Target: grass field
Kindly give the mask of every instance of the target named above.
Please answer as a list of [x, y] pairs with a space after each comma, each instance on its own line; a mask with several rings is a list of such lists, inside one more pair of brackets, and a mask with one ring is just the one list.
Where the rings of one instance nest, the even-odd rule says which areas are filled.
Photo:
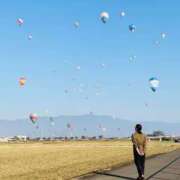
[[[45, 143], [9, 144], [0, 144], [0, 179], [3, 180], [54, 180], [69, 179], [92, 171], [100, 169], [104, 169], [123, 164], [132, 161], [132, 151], [131, 142], [127, 141], [79, 141], [75, 142], [71, 142]], [[152, 142], [148, 144], [148, 148], [147, 154], [148, 156], [171, 151], [180, 148], [180, 145], [172, 143], [166, 142], [162, 143], [158, 142]]]

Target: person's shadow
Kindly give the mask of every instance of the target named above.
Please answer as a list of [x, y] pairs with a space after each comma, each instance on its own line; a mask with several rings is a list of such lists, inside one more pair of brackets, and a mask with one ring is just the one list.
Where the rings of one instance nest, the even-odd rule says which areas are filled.
[[101, 175], [111, 176], [114, 177], [121, 178], [129, 180], [136, 180], [136, 178], [129, 177], [117, 175], [104, 172], [96, 172], [98, 171], [94, 172], [93, 173]]

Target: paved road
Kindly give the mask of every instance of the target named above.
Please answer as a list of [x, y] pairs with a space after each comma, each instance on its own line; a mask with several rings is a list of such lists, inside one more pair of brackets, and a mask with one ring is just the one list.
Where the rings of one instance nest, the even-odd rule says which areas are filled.
[[[177, 150], [170, 153], [165, 154], [157, 156], [146, 161], [146, 179], [149, 180], [180, 180], [180, 150]], [[93, 176], [82, 177], [78, 179], [82, 180], [125, 180], [123, 179], [135, 180], [137, 176], [136, 168], [135, 168], [134, 164], [127, 166], [117, 169], [100, 173], [95, 173], [91, 175]]]

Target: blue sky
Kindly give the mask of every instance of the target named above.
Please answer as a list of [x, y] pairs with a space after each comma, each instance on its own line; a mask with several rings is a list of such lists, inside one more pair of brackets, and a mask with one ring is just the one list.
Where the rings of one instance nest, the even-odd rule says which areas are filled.
[[[140, 0], [133, 1], [129, 0], [71, 0], [67, 1], [59, 0], [46, 1], [38, 0], [25, 1], [21, 0], [13, 1], [8, 0], [1, 3], [0, 10], [0, 20], [1, 24], [0, 33], [1, 37], [0, 46], [1, 51], [0, 70], [0, 79], [1, 83], [0, 94], [0, 119], [14, 119], [27, 117], [29, 113], [34, 112], [40, 115], [46, 114], [46, 110], [52, 115], [58, 115], [65, 114], [69, 115], [76, 114], [85, 114], [91, 112], [99, 114], [106, 114], [134, 120], [175, 121], [179, 121], [180, 113], [179, 109], [180, 105], [180, 83], [178, 79], [180, 75], [179, 68], [180, 64], [179, 53], [180, 23], [179, 18], [180, 14], [179, 10], [180, 2], [176, 0], [171, 1], [155, 0], [148, 1]], [[160, 87], [156, 93], [151, 92], [149, 88], [148, 79], [154, 76], [160, 79]], [[103, 11], [107, 11], [111, 17], [105, 25], [100, 21], [99, 14]], [[28, 79], [25, 88], [20, 88], [18, 84], [18, 78], [24, 76]], [[134, 24], [137, 28], [135, 33], [128, 32], [128, 24]], [[18, 27], [16, 23], [16, 18], [24, 18], [24, 23], [22, 27]], [[73, 23], [77, 20], [81, 23], [78, 29], [74, 28]], [[129, 63], [129, 57], [133, 55], [137, 56], [134, 62]], [[161, 40], [161, 32], [167, 33], [166, 39]], [[125, 11], [127, 15], [123, 18], [119, 15], [121, 11]], [[27, 38], [29, 32], [34, 37], [30, 42]], [[160, 45], [158, 48], [154, 42], [160, 40]], [[79, 71], [75, 68], [78, 66], [82, 67]], [[76, 89], [83, 89], [82, 93]], [[97, 91], [100, 91], [100, 95], [96, 95]], [[69, 93], [63, 93], [67, 89]], [[105, 64], [104, 68], [100, 65]], [[148, 107], [144, 106], [147, 102]]]

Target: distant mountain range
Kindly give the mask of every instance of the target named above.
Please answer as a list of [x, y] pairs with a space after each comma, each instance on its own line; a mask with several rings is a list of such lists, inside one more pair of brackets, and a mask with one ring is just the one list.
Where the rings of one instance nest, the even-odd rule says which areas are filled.
[[[164, 132], [168, 135], [180, 135], [180, 123], [157, 122], [138, 122], [116, 118], [111, 117], [113, 116], [87, 114], [89, 115], [71, 116], [65, 116], [51, 117], [53, 118], [47, 117], [40, 117], [37, 124], [33, 125], [29, 119], [9, 120], [0, 120], [0, 136], [2, 137], [6, 136], [25, 135], [32, 137], [39, 136], [83, 136], [81, 135], [90, 136], [96, 136], [103, 135], [106, 137], [119, 137], [130, 136], [134, 130], [135, 123], [140, 123], [143, 125], [144, 129], [143, 129], [146, 134], [151, 133], [155, 130], [160, 130]], [[69, 124], [69, 128], [68, 129], [67, 124]]]

